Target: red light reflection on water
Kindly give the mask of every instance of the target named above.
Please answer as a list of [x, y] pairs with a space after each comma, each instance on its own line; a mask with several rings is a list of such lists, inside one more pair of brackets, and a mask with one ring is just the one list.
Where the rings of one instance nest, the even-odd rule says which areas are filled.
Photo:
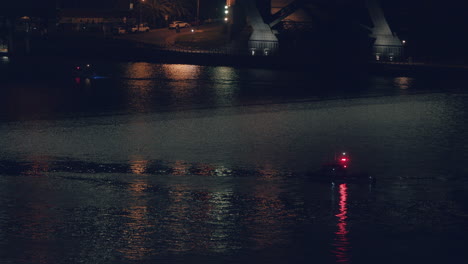
[[339, 205], [339, 214], [335, 215], [338, 217], [338, 221], [337, 225], [338, 229], [335, 233], [335, 244], [334, 242], [335, 250], [332, 252], [336, 255], [337, 262], [342, 263], [349, 263], [350, 259], [348, 253], [349, 248], [350, 250], [350, 243], [347, 236], [349, 232], [347, 229], [347, 213], [348, 209], [347, 208], [348, 190], [346, 184], [340, 184], [339, 187], [340, 198]]
[[16, 212], [13, 218], [18, 229], [16, 236], [32, 242], [28, 243], [22, 244], [23, 250], [16, 263], [35, 263], [44, 264], [54, 262], [53, 250], [49, 247], [49, 243], [43, 243], [53, 239], [53, 235], [56, 231], [55, 227], [59, 226], [60, 219], [54, 216], [51, 204], [54, 200], [54, 192], [40, 192], [40, 197], [37, 197], [38, 190], [47, 190], [50, 184], [48, 174], [50, 168], [49, 157], [45, 156], [33, 156], [28, 159], [32, 161], [21, 174], [26, 175], [28, 180], [25, 183], [26, 186], [34, 191], [28, 192], [20, 191], [21, 195], [17, 202], [21, 206], [15, 207]]

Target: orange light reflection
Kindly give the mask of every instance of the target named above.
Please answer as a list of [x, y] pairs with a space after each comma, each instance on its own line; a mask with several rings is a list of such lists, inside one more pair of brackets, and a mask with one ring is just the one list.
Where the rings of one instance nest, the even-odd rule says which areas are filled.
[[170, 79], [175, 80], [181, 80], [194, 79], [198, 77], [199, 71], [200, 66], [195, 65], [173, 64], [167, 64], [163, 65], [163, 67], [164, 72], [165, 71], [166, 76]]
[[396, 77], [394, 80], [394, 85], [399, 88], [404, 90], [407, 89], [411, 88], [413, 85], [414, 78], [404, 77]]
[[154, 76], [154, 70], [152, 65], [148, 63], [133, 63], [128, 66], [124, 75], [125, 77], [129, 78], [128, 88], [129, 86], [128, 95], [129, 100], [128, 103], [130, 107], [138, 112], [143, 112], [147, 111], [151, 104], [150, 98], [152, 90], [154, 87], [153, 80]]
[[130, 163], [130, 169], [132, 173], [140, 175], [145, 173], [146, 169], [148, 165], [149, 161], [145, 160], [131, 160]]
[[187, 174], [188, 174], [189, 166], [188, 164], [183, 161], [175, 161], [173, 165], [172, 170], [173, 170], [172, 175], [179, 176], [183, 176]]
[[177, 101], [190, 99], [193, 95], [194, 89], [194, 83], [190, 80], [196, 80], [199, 76], [199, 72], [200, 66], [194, 65], [173, 64], [173, 65], [168, 64], [162, 66], [167, 79], [172, 80], [169, 84], [172, 94], [173, 100]]
[[[36, 243], [28, 243], [27, 253], [23, 254], [19, 260], [19, 263], [48, 263], [51, 259], [51, 249], [49, 248], [47, 243], [41, 243], [41, 242], [50, 240], [54, 233], [56, 232], [55, 227], [59, 220], [51, 214], [49, 199], [50, 193], [44, 193], [42, 197], [28, 197], [29, 204], [25, 205], [26, 210], [20, 210], [16, 217], [22, 225], [18, 232], [20, 236], [24, 236]], [[28, 182], [36, 190], [43, 189], [47, 189], [50, 183], [46, 174], [49, 170], [50, 166], [48, 161], [50, 157], [44, 156], [34, 156], [29, 159], [33, 161], [31, 166], [21, 174], [28, 176]]]
[[295, 214], [287, 210], [285, 203], [279, 197], [282, 191], [278, 185], [272, 184], [262, 184], [255, 187], [254, 196], [254, 214], [250, 215], [245, 218], [246, 225], [252, 234], [251, 238], [255, 244], [254, 245], [255, 249], [260, 249], [283, 243], [285, 238], [287, 237], [285, 225], [292, 223], [296, 216]]
[[[130, 201], [130, 206], [123, 210], [127, 213], [126, 217], [130, 220], [126, 224], [127, 228], [123, 232], [124, 234], [125, 246], [117, 251], [124, 253], [124, 257], [131, 260], [141, 260], [153, 252], [154, 248], [150, 247], [147, 243], [148, 242], [147, 237], [150, 237], [154, 232], [154, 223], [150, 220], [147, 203], [147, 199], [145, 199], [145, 193], [148, 188], [148, 179], [145, 177], [138, 177], [129, 184], [128, 190], [133, 197]], [[135, 174], [140, 175], [145, 173], [148, 162], [148, 160], [136, 159], [130, 161], [130, 170]]]
[[267, 179], [272, 179], [276, 178], [280, 175], [280, 171], [279, 171], [272, 166], [274, 165], [269, 164], [265, 164], [263, 168], [259, 169], [258, 172], [260, 174], [260, 178]]

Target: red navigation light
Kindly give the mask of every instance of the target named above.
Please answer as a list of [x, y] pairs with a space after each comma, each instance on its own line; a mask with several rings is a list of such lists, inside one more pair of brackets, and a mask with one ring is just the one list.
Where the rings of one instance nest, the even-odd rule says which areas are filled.
[[343, 168], [347, 168], [348, 167], [349, 159], [346, 155], [346, 154], [344, 151], [341, 156], [342, 157], [339, 157], [337, 161], [338, 161], [338, 162]]
[[75, 68], [78, 70], [80, 70], [80, 67], [78, 66]]

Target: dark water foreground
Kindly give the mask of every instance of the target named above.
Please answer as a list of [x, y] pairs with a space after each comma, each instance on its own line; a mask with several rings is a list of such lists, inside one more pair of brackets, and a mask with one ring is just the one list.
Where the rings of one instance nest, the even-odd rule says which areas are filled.
[[302, 178], [278, 175], [265, 169], [258, 174], [228, 176], [185, 173], [183, 162], [179, 162], [174, 173], [166, 175], [154, 175], [146, 172], [142, 162], [135, 162], [132, 173], [89, 173], [47, 172], [37, 163], [22, 175], [2, 176], [2, 259], [17, 263], [152, 263], [159, 261], [174, 263], [189, 263], [198, 261], [238, 263], [242, 262], [253, 263], [258, 261], [303, 263], [313, 261], [324, 263], [370, 263], [376, 260], [383, 263], [396, 263], [455, 261], [462, 259], [466, 232], [465, 225], [466, 210], [461, 187], [454, 188], [438, 179], [403, 179], [398, 183], [386, 182], [374, 188], [347, 184], [333, 185], [311, 183]]
[[[463, 262], [468, 231], [467, 122], [466, 80], [461, 77], [392, 75], [326, 76], [319, 78], [306, 71], [283, 71], [143, 63], [109, 64], [95, 63], [98, 78], [72, 78], [68, 67], [81, 62], [38, 65], [31, 64], [22, 72], [3, 64], [9, 75], [2, 74], [0, 139], [0, 258], [2, 263], [259, 263], [442, 263]], [[368, 171], [378, 179], [376, 186], [311, 181], [305, 174], [331, 159], [335, 151], [348, 151], [353, 169]]]

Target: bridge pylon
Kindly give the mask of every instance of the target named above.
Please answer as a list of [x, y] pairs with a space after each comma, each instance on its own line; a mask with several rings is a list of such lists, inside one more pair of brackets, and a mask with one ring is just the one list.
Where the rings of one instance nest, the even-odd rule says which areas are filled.
[[277, 52], [279, 48], [278, 39], [267, 22], [266, 23], [257, 7], [256, 1], [250, 0], [237, 0], [234, 2], [242, 8], [248, 22], [252, 29], [252, 32], [248, 40], [248, 48], [251, 55], [267, 55], [272, 54]]
[[[305, 23], [300, 18], [305, 19], [306, 24], [315, 25], [321, 33], [328, 31], [323, 39], [327, 42], [334, 38], [341, 45], [353, 46], [347, 43], [357, 43], [361, 42], [361, 46], [370, 48], [369, 44], [372, 43], [372, 56], [377, 60], [399, 60], [403, 54], [403, 45], [397, 35], [390, 29], [380, 4], [380, 0], [364, 0], [358, 1], [326, 0], [227, 0], [227, 3], [237, 5], [242, 11], [248, 24], [252, 30], [248, 40], [248, 47], [252, 55], [268, 55], [279, 51], [279, 41], [277, 35], [282, 22], [295, 23]], [[367, 12], [368, 16], [364, 25], [358, 21], [364, 17], [360, 16], [353, 17], [353, 11], [347, 11], [349, 7]], [[360, 31], [348, 25], [359, 25], [364, 26]], [[321, 37], [317, 36], [314, 41], [319, 42]], [[302, 34], [317, 34], [310, 31]], [[371, 52], [369, 48], [366, 57]], [[282, 36], [278, 35], [283, 42]], [[341, 42], [340, 38], [346, 40]]]
[[403, 46], [401, 41], [396, 34], [391, 31], [379, 2], [379, 0], [366, 0], [368, 12], [373, 24], [372, 31], [370, 37], [374, 39], [373, 50], [373, 55], [376, 60], [387, 60], [400, 59], [403, 55]]

